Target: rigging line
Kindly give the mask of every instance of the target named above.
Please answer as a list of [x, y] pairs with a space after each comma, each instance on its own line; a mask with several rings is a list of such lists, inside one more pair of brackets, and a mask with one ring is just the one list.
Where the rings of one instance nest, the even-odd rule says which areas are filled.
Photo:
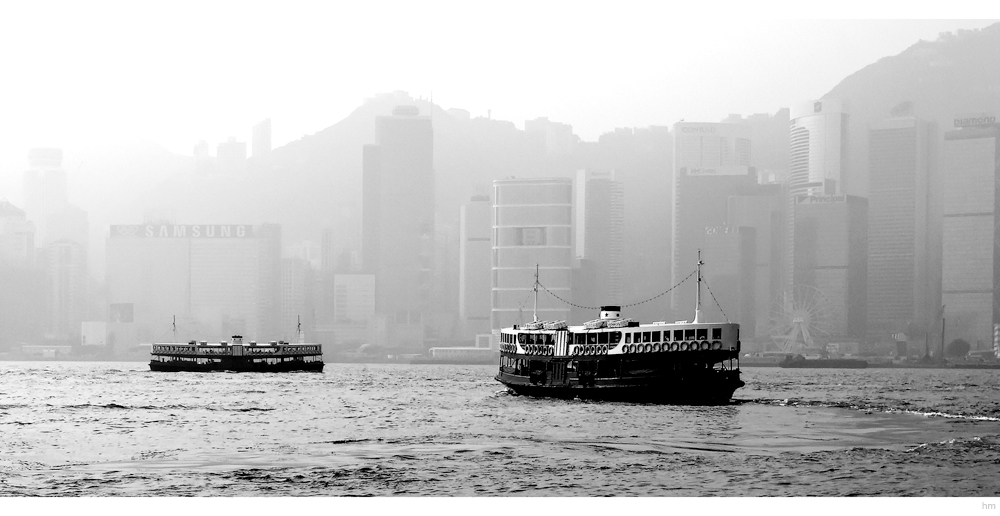
[[[654, 300], [670, 292], [692, 277], [698, 270], [695, 270], [682, 280], [665, 291], [651, 298], [639, 302], [621, 305], [622, 308], [640, 305]], [[549, 290], [549, 289], [539, 282], [538, 285], [548, 293], [557, 299], [571, 306], [578, 308], [596, 310], [601, 307], [584, 306], [572, 303], [560, 297]]]
[[726, 318], [727, 322], [731, 322], [725, 312], [721, 305], [717, 300], [711, 290], [706, 280], [703, 277], [702, 280], [705, 284], [705, 285], [716, 304], [719, 308], [722, 313], [722, 315]]

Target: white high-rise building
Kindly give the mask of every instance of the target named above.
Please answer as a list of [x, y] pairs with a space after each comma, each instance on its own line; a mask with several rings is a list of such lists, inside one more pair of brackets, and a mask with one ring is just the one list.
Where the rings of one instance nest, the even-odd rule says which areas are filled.
[[793, 106], [790, 110], [790, 161], [789, 180], [790, 192], [793, 197], [800, 195], [829, 195], [845, 193], [844, 182], [847, 163], [847, 147], [848, 115], [844, 103], [837, 100], [820, 99]]
[[545, 287], [539, 292], [537, 315], [540, 320], [569, 320], [573, 254], [572, 241], [572, 180], [568, 178], [546, 178], [542, 179], [506, 179], [494, 181], [493, 224], [492, 330], [532, 321], [534, 304], [533, 294], [537, 266], [539, 273], [539, 281]]

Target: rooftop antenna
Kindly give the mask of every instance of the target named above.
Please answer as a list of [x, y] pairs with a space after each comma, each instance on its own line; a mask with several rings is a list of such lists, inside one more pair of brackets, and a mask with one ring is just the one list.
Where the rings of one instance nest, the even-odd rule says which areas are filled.
[[539, 273], [539, 266], [536, 262], [536, 267], [535, 282], [533, 287], [534, 295], [533, 321], [534, 322], [538, 322], [537, 313], [537, 307], [538, 287], [539, 283], [538, 279]]
[[301, 329], [301, 316], [297, 314], [297, 336], [299, 343], [304, 343], [304, 336]]
[[173, 318], [172, 328], [173, 334], [173, 341], [177, 343], [177, 336], [176, 319], [176, 315], [174, 315]]
[[701, 250], [698, 248], [697, 277], [696, 305], [695, 317], [693, 323], [701, 323], [701, 288], [702, 278], [701, 267], [704, 263], [701, 259]]

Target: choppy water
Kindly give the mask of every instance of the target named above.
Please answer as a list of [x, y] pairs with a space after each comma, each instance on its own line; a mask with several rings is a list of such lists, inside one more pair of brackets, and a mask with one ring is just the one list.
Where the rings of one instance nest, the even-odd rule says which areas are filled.
[[493, 378], [495, 366], [328, 364], [324, 374], [152, 373], [141, 363], [0, 362], [0, 494], [19, 496], [318, 496], [379, 495], [468, 496], [472, 495], [561, 496], [849, 496], [996, 496], [1000, 491], [1000, 371], [901, 369], [829, 370], [746, 368], [734, 404], [721, 407], [693, 407], [539, 399], [509, 395]]

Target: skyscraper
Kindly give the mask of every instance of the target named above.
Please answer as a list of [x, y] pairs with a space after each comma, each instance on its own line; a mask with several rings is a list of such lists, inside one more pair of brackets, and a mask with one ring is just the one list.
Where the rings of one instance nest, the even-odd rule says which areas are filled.
[[269, 157], [272, 149], [271, 138], [271, 119], [267, 118], [252, 127], [252, 142], [251, 157], [258, 159], [265, 159]]
[[581, 282], [574, 282], [574, 297], [578, 303], [595, 306], [606, 304], [622, 304], [624, 256], [624, 185], [615, 179], [615, 171], [581, 170], [577, 172], [575, 187], [575, 256], [587, 262], [588, 273], [580, 275]]
[[[433, 265], [435, 223], [434, 212], [433, 132], [430, 117], [420, 115], [416, 106], [398, 106], [391, 116], [376, 117], [376, 144], [363, 147], [363, 202], [362, 247], [364, 269], [376, 277], [376, 313], [387, 320], [386, 344], [423, 351], [423, 314], [429, 310]], [[407, 334], [394, 335], [392, 327], [398, 327]]]
[[888, 119], [872, 127], [869, 133], [869, 194], [868, 323], [874, 334], [906, 333], [911, 337], [922, 337], [925, 332], [937, 328], [934, 320], [938, 311], [939, 272], [940, 262], [936, 257], [940, 243], [935, 237], [937, 232], [932, 230], [931, 201], [931, 177], [934, 172], [932, 146], [937, 139], [934, 125], [912, 117]]
[[[774, 183], [757, 185], [752, 195], [731, 196], [728, 200], [728, 228], [750, 227], [754, 229], [755, 237], [756, 258], [754, 296], [754, 314], [755, 322], [750, 332], [751, 326], [743, 326], [741, 331], [745, 345], [770, 343], [769, 328], [772, 310], [785, 288], [784, 282], [785, 278], [784, 268], [787, 212], [788, 205], [785, 185]], [[742, 318], [739, 322], [744, 325], [749, 322], [749, 318]]]
[[45, 318], [48, 295], [46, 277], [35, 263], [34, 225], [26, 217], [24, 211], [11, 204], [5, 199], [0, 199], [0, 350], [6, 350], [18, 343], [40, 344], [47, 322]]
[[568, 178], [545, 178], [541, 179], [509, 179], [495, 180], [493, 201], [492, 316], [492, 330], [532, 321], [533, 300], [536, 266], [538, 267], [539, 281], [546, 288], [538, 293], [538, 320], [568, 320], [570, 311], [573, 254], [572, 243], [572, 180]]
[[[674, 124], [675, 140], [674, 210], [672, 238], [673, 245], [672, 284], [680, 283], [695, 269], [698, 248], [703, 247], [707, 228], [725, 226], [727, 222], [727, 204], [730, 196], [751, 194], [757, 182], [750, 165], [750, 144], [748, 127], [741, 124], [707, 123], [682, 123]], [[695, 291], [692, 283], [671, 291], [671, 308], [675, 319], [694, 317]]]
[[[793, 239], [801, 232], [796, 226], [796, 217], [799, 211], [800, 199], [804, 196], [831, 196], [845, 193], [848, 140], [848, 116], [845, 104], [839, 100], [821, 99], [801, 103], [792, 107], [789, 114], [790, 118], [789, 150], [790, 154], [788, 182], [789, 204], [786, 249], [788, 255], [785, 262], [786, 290], [795, 290], [795, 271], [801, 268], [796, 255], [799, 251], [798, 243]], [[812, 257], [806, 257], [807, 262]]]
[[463, 323], [465, 336], [469, 337], [490, 332], [490, 307], [492, 235], [492, 203], [488, 195], [480, 195], [471, 197], [470, 202], [462, 206], [460, 211], [459, 274], [459, 315]]
[[828, 195], [844, 193], [845, 168], [847, 164], [847, 147], [848, 115], [843, 102], [836, 100], [823, 99], [807, 102], [794, 106], [790, 110], [790, 159], [789, 172], [790, 194], [794, 197], [801, 195]]
[[36, 223], [36, 240], [43, 245], [66, 236], [54, 237], [49, 230], [48, 225], [51, 218], [64, 212], [68, 205], [66, 171], [62, 168], [63, 152], [57, 148], [37, 148], [29, 150], [28, 161], [28, 169], [23, 173], [24, 209], [29, 219]]
[[1000, 200], [1000, 126], [993, 115], [956, 116], [955, 129], [945, 133], [942, 152], [942, 175], [947, 178], [943, 186], [942, 302], [945, 308], [946, 328], [945, 340], [964, 339], [975, 349], [984, 347], [993, 341], [994, 327], [1000, 323], [1000, 252], [1000, 222], [996, 205]]
[[[795, 232], [794, 236], [795, 252], [792, 293], [799, 297], [793, 301], [799, 303], [816, 302], [810, 309], [819, 315], [814, 322], [820, 325], [819, 332], [830, 338], [860, 338], [865, 332], [867, 284], [867, 199], [842, 195], [802, 195], [797, 197], [794, 206]], [[815, 294], [800, 295], [807, 289]]]
[[69, 240], [56, 240], [46, 247], [46, 264], [49, 281], [49, 319], [45, 334], [50, 338], [61, 341], [78, 341], [81, 329], [81, 323], [86, 319], [87, 297], [87, 273], [86, 248], [76, 242]]

